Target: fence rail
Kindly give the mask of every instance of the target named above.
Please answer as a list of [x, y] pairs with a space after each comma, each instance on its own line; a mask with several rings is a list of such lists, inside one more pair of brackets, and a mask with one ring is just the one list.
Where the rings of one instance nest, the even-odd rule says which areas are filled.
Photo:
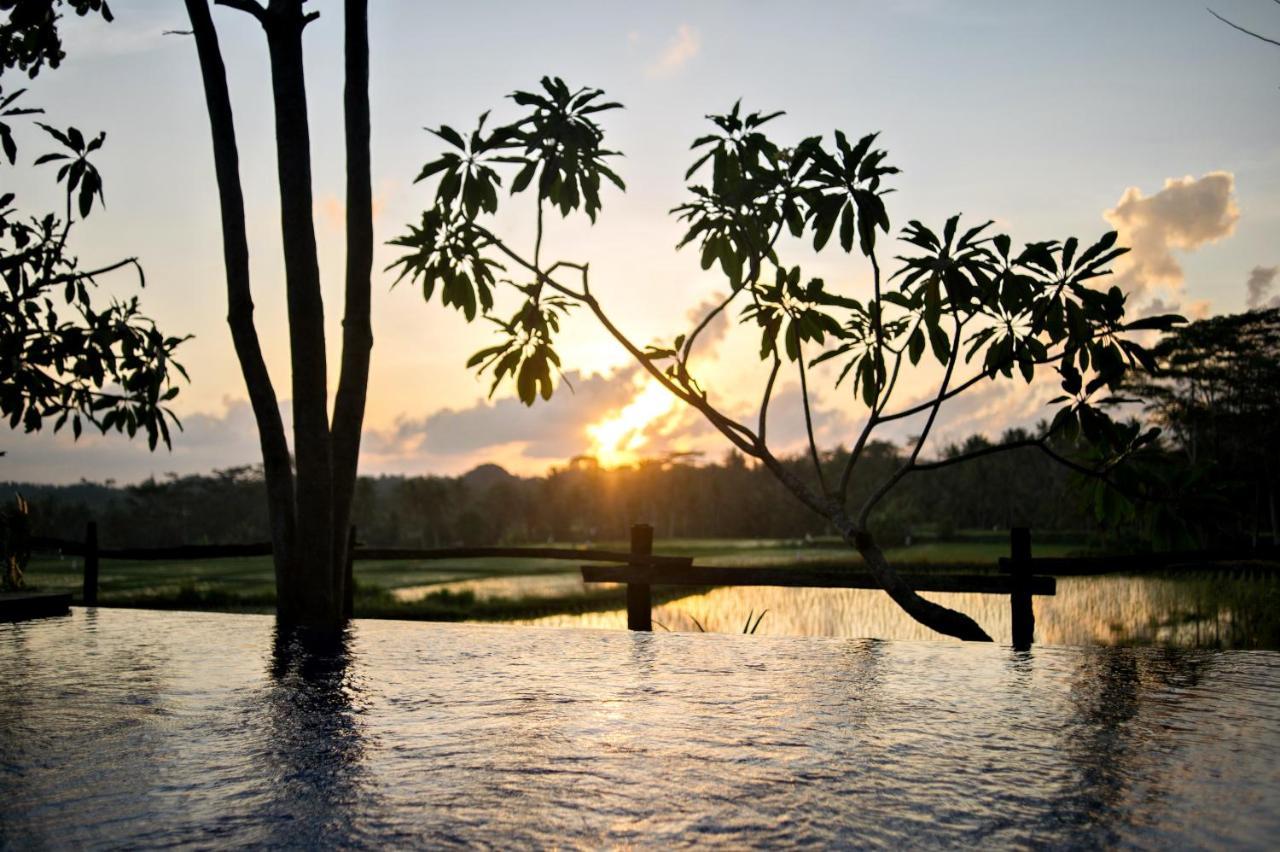
[[[1248, 563], [1250, 570], [1273, 572], [1280, 570], [1276, 563], [1280, 558], [1280, 550], [1273, 548], [1264, 548], [1254, 551], [1215, 552], [1207, 551], [1190, 551], [1109, 556], [1069, 557], [1038, 557], [1027, 560], [1026, 564], [1032, 571], [1059, 576], [1090, 576], [1128, 572], [1176, 571], [1182, 570], [1202, 572], [1209, 568], [1216, 570], [1233, 570], [1242, 563]], [[1001, 557], [998, 564], [1002, 571], [1011, 572], [1023, 562], [1011, 557]]]
[[[877, 589], [882, 588], [870, 573], [844, 570], [815, 570], [783, 568], [726, 567], [693, 565], [682, 568], [658, 566], [636, 570], [629, 566], [593, 566], [583, 565], [581, 571], [585, 582], [610, 582], [623, 583], [642, 579], [651, 585], [700, 586], [731, 586]], [[1056, 594], [1056, 580], [1049, 576], [1032, 576], [1024, 580], [998, 574], [979, 575], [959, 574], [900, 574], [901, 578], [913, 589], [920, 592], [963, 592], [985, 594], [1009, 594], [1024, 587], [1033, 595], [1050, 596]]]
[[[390, 561], [405, 560], [422, 561], [479, 558], [520, 558], [653, 565], [676, 567], [689, 566], [693, 561], [691, 557], [652, 555], [638, 555], [631, 552], [576, 548], [520, 547], [462, 547], [429, 549], [357, 547], [353, 550], [353, 558], [358, 561]], [[67, 555], [86, 557], [92, 550], [101, 559], [141, 561], [181, 561], [185, 560], [269, 556], [273, 551], [271, 543], [188, 545], [148, 548], [92, 548], [87, 542], [47, 537], [32, 537], [31, 544], [32, 550], [45, 551], [55, 550]]]
[[[632, 527], [629, 551], [542, 547], [460, 547], [427, 549], [352, 547], [348, 561], [347, 612], [351, 615], [351, 563], [355, 561], [432, 560], [483, 558], [524, 558], [591, 562], [580, 567], [584, 582], [625, 583], [628, 629], [643, 631], [652, 630], [652, 585], [697, 587], [736, 586], [877, 589], [881, 587], [868, 572], [814, 568], [771, 568], [695, 566], [692, 558], [653, 554], [653, 527], [640, 523]], [[1275, 547], [1249, 552], [1232, 553], [1195, 551], [1103, 557], [1032, 558], [1030, 530], [1016, 527], [1010, 531], [1010, 556], [998, 559], [999, 574], [908, 574], [901, 577], [914, 590], [925, 592], [997, 594], [1010, 596], [1013, 647], [1029, 649], [1034, 637], [1033, 597], [1056, 595], [1056, 576], [1082, 576], [1138, 571], [1202, 569], [1209, 563], [1250, 563], [1250, 570], [1276, 571], [1280, 569], [1257, 560], [1276, 560], [1280, 553]], [[54, 550], [84, 558], [83, 604], [97, 604], [100, 560], [169, 561], [266, 556], [272, 553], [271, 543], [195, 545], [149, 548], [99, 548], [97, 523], [90, 521], [83, 541], [33, 536], [31, 550]], [[354, 526], [349, 540], [357, 541]]]

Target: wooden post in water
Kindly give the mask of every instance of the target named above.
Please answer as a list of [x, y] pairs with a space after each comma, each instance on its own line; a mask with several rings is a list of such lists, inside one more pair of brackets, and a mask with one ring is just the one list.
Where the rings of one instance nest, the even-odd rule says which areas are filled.
[[98, 535], [97, 525], [95, 521], [88, 521], [86, 529], [84, 555], [82, 598], [83, 606], [96, 606], [98, 602], [99, 564]]
[[[650, 585], [646, 583], [628, 583], [626, 589], [628, 629], [636, 631], [652, 631], [652, 606]], [[636, 524], [631, 527], [630, 553], [637, 556], [652, 556], [653, 534], [653, 526], [646, 524]]]
[[354, 601], [354, 585], [353, 572], [354, 552], [356, 545], [357, 527], [353, 524], [349, 530], [349, 535], [344, 569], [345, 573], [343, 586], [344, 592], [344, 617], [349, 619], [353, 617]]
[[1015, 651], [1028, 651], [1033, 643], [1035, 622], [1032, 597], [1025, 580], [1032, 574], [1030, 529], [1023, 527], [1013, 527], [1011, 531], [1011, 570], [1014, 587], [1011, 597], [1012, 644]]

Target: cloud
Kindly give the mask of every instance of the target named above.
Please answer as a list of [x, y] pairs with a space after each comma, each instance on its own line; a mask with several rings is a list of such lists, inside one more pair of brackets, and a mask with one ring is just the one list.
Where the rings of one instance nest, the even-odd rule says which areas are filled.
[[1230, 172], [1214, 171], [1199, 177], [1169, 178], [1159, 192], [1146, 198], [1138, 187], [1128, 187], [1114, 209], [1105, 212], [1104, 216], [1119, 233], [1119, 243], [1131, 247], [1131, 252], [1118, 261], [1115, 283], [1134, 298], [1146, 297], [1154, 287], [1163, 286], [1173, 293], [1180, 293], [1184, 278], [1183, 270], [1174, 254], [1174, 250], [1190, 251], [1232, 235], [1240, 214], [1233, 198], [1234, 178]]
[[574, 370], [565, 375], [572, 388], [560, 386], [550, 401], [540, 401], [530, 409], [513, 397], [478, 402], [467, 408], [442, 410], [422, 418], [402, 421], [392, 434], [378, 437], [370, 449], [398, 447], [400, 452], [418, 452], [436, 456], [457, 456], [517, 444], [521, 457], [557, 463], [586, 451], [591, 443], [585, 432], [586, 426], [623, 407], [633, 399], [638, 366], [613, 370], [609, 375], [594, 374], [585, 376]]
[[[717, 351], [721, 342], [726, 338], [729, 328], [729, 311], [726, 309], [719, 312], [700, 333], [694, 345], [696, 350], [706, 356], [711, 356]], [[725, 298], [725, 294], [715, 294], [687, 312], [686, 319], [690, 326], [691, 332], [712, 311], [719, 307]]]
[[661, 55], [646, 69], [650, 77], [664, 77], [673, 75], [679, 71], [700, 52], [701, 40], [699, 32], [687, 24], [682, 23], [677, 28], [676, 32], [667, 43]]
[[1269, 301], [1267, 298], [1275, 287], [1278, 274], [1280, 274], [1280, 265], [1268, 267], [1257, 266], [1252, 269], [1246, 282], [1247, 292], [1247, 307], [1252, 310], [1259, 309], [1263, 310], [1276, 308], [1280, 307], [1280, 296], [1272, 297]]
[[[183, 430], [172, 432], [173, 448], [171, 452], [162, 446], [154, 452], [148, 451], [144, 437], [131, 441], [116, 432], [105, 435], [86, 430], [78, 442], [74, 440], [69, 428], [55, 435], [51, 430], [30, 434], [12, 432], [0, 438], [0, 449], [8, 454], [0, 460], [0, 480], [58, 483], [79, 482], [82, 478], [94, 481], [113, 479], [121, 483], [134, 483], [152, 476], [159, 477], [171, 473], [182, 475], [195, 474], [238, 465], [260, 463], [261, 455], [255, 420], [248, 401], [225, 399], [223, 412], [189, 414], [182, 417]], [[289, 406], [286, 402], [282, 407], [286, 431], [291, 433]]]
[[[1059, 378], [1053, 370], [1043, 369], [1037, 371], [1030, 385], [1019, 378], [984, 381], [943, 403], [923, 451], [926, 457], [935, 455], [948, 444], [961, 442], [973, 434], [982, 434], [994, 438], [1011, 428], [1034, 428], [1038, 422], [1051, 418], [1056, 408], [1047, 405], [1048, 400], [1060, 394]], [[923, 412], [914, 416], [891, 422], [876, 432], [876, 437], [912, 447], [927, 419], [927, 413]], [[898, 409], [902, 411], [933, 400], [934, 391], [930, 390], [903, 401]]]
[[[767, 431], [768, 444], [775, 454], [788, 454], [806, 451], [808, 446], [801, 391], [798, 383], [789, 383], [774, 392], [769, 403]], [[811, 393], [810, 410], [816, 442], [820, 450], [829, 450], [839, 445], [850, 446], [856, 438], [861, 423], [838, 408], [825, 406], [823, 400]], [[738, 419], [754, 428], [757, 415], [752, 411]]]
[[[1212, 313], [1212, 302], [1207, 299], [1202, 299], [1186, 301], [1172, 300], [1167, 301], [1157, 297], [1135, 313], [1136, 317], [1150, 317], [1168, 314], [1179, 314], [1193, 321], [1204, 319]], [[1153, 345], [1159, 338], [1159, 332], [1135, 332], [1134, 336], [1145, 345]]]

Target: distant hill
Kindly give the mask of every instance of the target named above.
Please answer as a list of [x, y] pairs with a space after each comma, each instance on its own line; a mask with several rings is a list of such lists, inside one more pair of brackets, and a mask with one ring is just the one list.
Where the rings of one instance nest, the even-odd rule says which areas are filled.
[[518, 482], [521, 478], [512, 474], [498, 464], [486, 463], [478, 466], [459, 477], [467, 487], [477, 492], [483, 492], [498, 484], [510, 484]]

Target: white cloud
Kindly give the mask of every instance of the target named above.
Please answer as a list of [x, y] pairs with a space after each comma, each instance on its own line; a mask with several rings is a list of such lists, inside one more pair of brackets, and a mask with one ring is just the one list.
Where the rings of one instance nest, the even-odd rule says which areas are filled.
[[647, 72], [651, 77], [662, 77], [674, 75], [699, 53], [701, 48], [701, 38], [698, 31], [687, 24], [681, 23], [675, 33], [666, 45], [661, 55], [648, 67]]
[[527, 459], [558, 463], [589, 449], [590, 441], [585, 432], [585, 427], [627, 404], [634, 397], [634, 380], [639, 367], [626, 367], [604, 375], [595, 374], [584, 376], [574, 370], [565, 374], [572, 389], [561, 384], [552, 399], [527, 407], [513, 397], [479, 402], [467, 408], [440, 410], [423, 418], [402, 421], [393, 433], [382, 435], [367, 443], [371, 451], [427, 454], [431, 456], [467, 456], [477, 452], [517, 444], [521, 456]]
[[1275, 287], [1277, 277], [1280, 272], [1280, 265], [1268, 267], [1257, 266], [1252, 269], [1246, 282], [1247, 292], [1247, 307], [1252, 310], [1257, 309], [1266, 310], [1280, 307], [1280, 295], [1267, 299]]
[[[714, 356], [729, 332], [729, 315], [730, 309], [726, 308], [713, 317], [699, 335], [694, 344], [694, 350], [707, 357]], [[725, 294], [715, 294], [702, 303], [689, 310], [685, 316], [690, 328], [690, 332], [724, 301]]]
[[1199, 177], [1169, 178], [1159, 192], [1146, 198], [1138, 187], [1128, 187], [1114, 209], [1105, 212], [1104, 216], [1119, 233], [1119, 242], [1132, 250], [1117, 262], [1117, 274], [1113, 282], [1135, 299], [1145, 299], [1155, 287], [1165, 287], [1171, 294], [1180, 295], [1184, 281], [1183, 270], [1173, 250], [1190, 251], [1230, 236], [1240, 216], [1234, 198], [1234, 177], [1230, 172], [1214, 171]]

